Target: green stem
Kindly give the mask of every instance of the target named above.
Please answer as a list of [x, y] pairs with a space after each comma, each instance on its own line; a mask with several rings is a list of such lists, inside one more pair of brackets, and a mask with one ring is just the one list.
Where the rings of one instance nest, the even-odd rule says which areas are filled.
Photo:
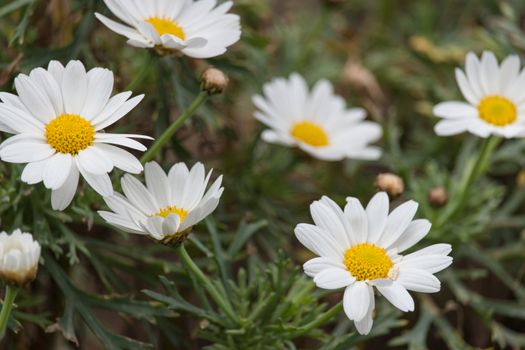
[[457, 196], [457, 200], [450, 203], [438, 220], [436, 224], [437, 228], [443, 225], [457, 213], [462, 209], [466, 202], [469, 192], [471, 186], [476, 180], [487, 169], [488, 163], [493, 152], [501, 140], [496, 137], [490, 137], [484, 140], [480, 151], [474, 161], [471, 161], [468, 166], [463, 175]]
[[337, 315], [343, 310], [343, 304], [344, 303], [340, 302], [335, 305], [313, 321], [300, 328], [297, 332], [293, 333], [293, 337], [297, 337], [305, 334], [324, 325], [324, 324], [332, 319]]
[[203, 272], [195, 263], [189, 255], [186, 250], [183, 243], [177, 247], [177, 251], [186, 269], [193, 273], [196, 278], [202, 283], [212, 298], [217, 304], [224, 312], [234, 323], [239, 324], [239, 321], [237, 316], [234, 312], [229, 302], [217, 289], [210, 280]]
[[209, 95], [206, 92], [202, 91], [194, 100], [187, 110], [182, 113], [175, 122], [171, 124], [169, 128], [162, 134], [152, 146], [143, 156], [141, 159], [141, 163], [144, 164], [149, 161], [152, 160], [163, 147], [172, 137], [175, 133], [194, 113], [207, 99]]
[[143, 62], [142, 65], [141, 70], [136, 74], [134, 79], [127, 85], [126, 90], [128, 91], [132, 91], [140, 85], [147, 76], [150, 71], [152, 67], [151, 63], [154, 57], [152, 53], [148, 51], [146, 51], [146, 57]]
[[0, 340], [4, 338], [10, 314], [14, 304], [15, 299], [20, 288], [14, 286], [6, 285], [6, 289], [4, 301], [2, 305], [2, 309], [0, 313]]

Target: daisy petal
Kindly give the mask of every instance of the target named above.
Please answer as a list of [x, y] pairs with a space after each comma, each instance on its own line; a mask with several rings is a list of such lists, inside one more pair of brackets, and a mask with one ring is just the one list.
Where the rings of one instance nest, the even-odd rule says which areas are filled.
[[52, 207], [55, 210], [61, 211], [68, 207], [72, 201], [76, 192], [78, 186], [79, 176], [79, 172], [75, 162], [71, 162], [71, 166], [68, 177], [61, 187], [57, 189], [52, 191], [51, 199]]
[[334, 268], [330, 268], [320, 271], [314, 278], [314, 283], [316, 283], [317, 287], [325, 289], [337, 289], [342, 288], [354, 283], [355, 279], [346, 269]]
[[414, 302], [412, 298], [403, 285], [396, 281], [384, 280], [375, 280], [374, 284], [380, 293], [394, 306], [400, 310], [404, 312], [414, 311]]
[[441, 285], [439, 280], [429, 272], [416, 268], [406, 268], [400, 270], [399, 275], [396, 281], [408, 290], [424, 293], [435, 293], [440, 291]]
[[367, 314], [371, 302], [371, 297], [369, 287], [365, 282], [360, 281], [348, 286], [345, 290], [343, 300], [343, 305], [345, 313], [349, 319], [356, 321], [362, 320]]
[[333, 268], [345, 269], [345, 266], [341, 263], [334, 260], [334, 259], [322, 257], [317, 257], [307, 261], [303, 266], [305, 274], [311, 277], [313, 277], [323, 270]]
[[396, 242], [401, 235], [407, 228], [415, 215], [418, 208], [418, 203], [414, 201], [407, 201], [399, 206], [391, 212], [387, 219], [383, 235], [381, 236], [379, 241], [379, 245], [386, 248], [390, 247], [392, 244]]

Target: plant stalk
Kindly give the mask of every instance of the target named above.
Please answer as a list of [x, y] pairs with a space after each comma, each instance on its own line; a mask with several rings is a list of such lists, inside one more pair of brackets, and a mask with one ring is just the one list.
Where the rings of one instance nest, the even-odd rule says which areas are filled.
[[203, 272], [195, 263], [189, 255], [185, 249], [184, 244], [180, 244], [176, 249], [186, 269], [193, 273], [197, 280], [201, 282], [212, 298], [217, 304], [224, 312], [234, 323], [239, 324], [239, 320], [237, 316], [234, 312], [232, 307], [230, 303], [217, 289], [210, 280]]
[[164, 146], [173, 136], [176, 132], [194, 113], [207, 99], [209, 95], [206, 92], [202, 91], [197, 96], [188, 108], [178, 117], [176, 121], [172, 123], [149, 149], [141, 158], [141, 162], [143, 165], [147, 162], [155, 158], [155, 157], [161, 150]]
[[14, 303], [14, 302], [20, 288], [9, 285], [6, 285], [6, 289], [4, 301], [2, 307], [0, 314], [0, 340], [4, 338], [8, 322]]
[[494, 150], [500, 142], [500, 139], [494, 136], [484, 139], [481, 149], [473, 163], [471, 162], [463, 175], [457, 196], [458, 200], [451, 203], [439, 218], [436, 224], [437, 228], [442, 226], [462, 209], [465, 204], [468, 197], [471, 186], [476, 181], [478, 177], [482, 175], [486, 169], [491, 156]]

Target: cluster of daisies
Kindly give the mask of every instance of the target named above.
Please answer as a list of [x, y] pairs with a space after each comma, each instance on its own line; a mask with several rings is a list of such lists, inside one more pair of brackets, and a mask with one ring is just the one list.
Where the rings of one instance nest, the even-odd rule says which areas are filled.
[[[122, 92], [112, 96], [115, 75], [106, 68], [87, 69], [80, 61], [70, 61], [66, 66], [53, 60], [46, 68], [33, 69], [29, 75], [20, 74], [15, 80], [17, 95], [0, 92], [0, 130], [14, 135], [0, 144], [0, 159], [5, 162], [26, 164], [20, 178], [27, 184], [43, 183], [51, 192], [51, 204], [54, 210], [64, 210], [69, 206], [77, 192], [80, 176], [102, 197], [110, 210], [98, 212], [110, 224], [124, 231], [148, 236], [164, 243], [182, 243], [192, 227], [215, 210], [223, 192], [221, 176], [210, 184], [211, 175], [200, 162], [189, 168], [183, 163], [174, 164], [167, 173], [155, 161], [144, 165], [128, 150], [145, 151], [146, 147], [136, 140], [151, 140], [148, 136], [104, 132], [138, 105], [144, 96], [132, 96], [132, 92]], [[437, 244], [407, 254], [403, 254], [424, 238], [432, 226], [426, 219], [414, 219], [418, 205], [411, 200], [390, 211], [389, 197], [382, 192], [375, 195], [365, 208], [357, 198], [348, 197], [343, 209], [327, 196], [312, 203], [310, 209], [314, 224], [299, 224], [294, 231], [298, 240], [317, 256], [304, 264], [305, 273], [322, 289], [344, 289], [343, 309], [361, 334], [369, 333], [373, 324], [376, 291], [401, 311], [414, 311], [414, 302], [408, 291], [432, 293], [440, 291], [440, 281], [433, 275], [452, 264], [450, 244]], [[322, 79], [310, 89], [305, 79], [297, 73], [287, 78], [278, 78], [264, 85], [262, 95], [253, 96], [256, 119], [268, 126], [261, 136], [267, 142], [298, 148], [316, 158], [329, 161], [348, 159], [376, 160], [381, 157], [381, 149], [372, 145], [382, 137], [382, 128], [378, 123], [367, 121], [364, 108], [348, 108], [343, 98], [335, 94], [331, 83]], [[238, 41], [241, 33], [239, 16], [229, 13], [233, 2], [225, 2], [218, 6], [216, 0], [130, 0], [126, 1], [104, 0], [108, 8], [122, 23], [97, 13], [96, 17], [111, 30], [126, 37], [131, 46], [153, 49], [161, 55], [178, 54], [198, 58], [208, 58], [223, 54], [229, 46]], [[520, 71], [520, 59], [511, 55], [499, 66], [493, 53], [485, 52], [480, 60], [472, 53], [467, 55], [466, 70], [456, 70], [458, 84], [467, 102], [445, 102], [435, 106], [434, 113], [443, 119], [435, 127], [437, 135], [451, 135], [466, 131], [485, 137], [494, 134], [509, 137], [525, 136], [525, 71]], [[35, 277], [41, 247], [29, 234], [17, 231], [10, 235], [0, 233], [0, 277], [17, 285], [23, 285]], [[122, 194], [114, 192], [109, 174], [116, 167], [127, 173], [121, 179]], [[145, 184], [130, 174], [139, 174], [145, 170]]]

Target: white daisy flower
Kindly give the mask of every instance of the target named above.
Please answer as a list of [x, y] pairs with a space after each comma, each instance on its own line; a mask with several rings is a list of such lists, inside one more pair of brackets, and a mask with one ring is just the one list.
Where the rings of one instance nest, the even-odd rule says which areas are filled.
[[18, 228], [10, 236], [5, 232], [0, 232], [0, 278], [9, 284], [13, 284], [19, 286], [23, 286], [32, 281], [36, 277], [41, 250], [40, 244], [34, 240], [31, 234], [27, 233], [22, 233]]
[[142, 135], [113, 134], [101, 132], [104, 128], [116, 122], [134, 108], [142, 100], [143, 95], [129, 99], [131, 92], [123, 92], [110, 98], [114, 80], [113, 73], [107, 69], [95, 68], [87, 72], [80, 61], [70, 61], [65, 68], [58, 61], [51, 61], [47, 70], [40, 68], [32, 70], [29, 76], [21, 74], [14, 80], [18, 96], [7, 93], [0, 93], [0, 130], [16, 135], [5, 140], [0, 146], [0, 159], [6, 162], [17, 163], [28, 163], [21, 176], [22, 180], [30, 185], [44, 181], [45, 187], [52, 190], [52, 207], [56, 210], [63, 210], [71, 203], [76, 191], [80, 173], [91, 186], [101, 195], [112, 195], [113, 189], [108, 173], [115, 167], [131, 173], [139, 173], [144, 169], [139, 161], [130, 153], [113, 145], [123, 146], [142, 151], [147, 150], [144, 146], [131, 138], [150, 138]]
[[191, 228], [215, 210], [223, 193], [222, 176], [219, 176], [206, 192], [206, 188], [211, 175], [211, 170], [206, 176], [203, 164], [197, 163], [189, 170], [184, 163], [174, 164], [167, 175], [156, 162], [148, 162], [145, 167], [145, 186], [134, 177], [128, 174], [121, 178], [122, 188], [125, 196], [116, 193], [112, 196], [104, 198], [107, 205], [113, 212], [99, 211], [100, 215], [110, 224], [130, 233], [147, 235], [164, 243], [181, 242], [187, 237]]
[[484, 51], [480, 61], [474, 53], [468, 53], [466, 57], [465, 72], [456, 67], [456, 80], [463, 95], [467, 102], [455, 101], [444, 102], [435, 106], [433, 111], [436, 116], [444, 119], [435, 125], [435, 132], [441, 136], [455, 135], [467, 131], [484, 138], [492, 134], [509, 138], [525, 136], [525, 69], [520, 71], [520, 58], [516, 55], [510, 55], [499, 66], [495, 56], [492, 52]]
[[280, 77], [263, 86], [264, 97], [257, 95], [253, 97], [253, 101], [258, 110], [254, 115], [257, 119], [272, 129], [263, 131], [262, 137], [266, 142], [298, 147], [316, 158], [324, 160], [340, 160], [344, 158], [367, 159], [378, 159], [381, 155], [381, 150], [368, 144], [379, 140], [382, 134], [382, 129], [379, 124], [363, 120], [366, 116], [366, 112], [360, 108], [353, 108], [347, 109], [344, 99], [334, 94], [332, 83], [325, 80], [319, 81], [310, 93], [307, 84], [303, 77], [298, 74], [292, 74], [288, 80]]
[[374, 288], [396, 307], [404, 312], [414, 311], [414, 302], [407, 290], [428, 293], [434, 293], [440, 291], [440, 282], [433, 274], [449, 266], [453, 259], [447, 255], [451, 252], [450, 244], [436, 244], [406, 255], [400, 254], [417, 243], [429, 232], [431, 224], [428, 220], [420, 219], [412, 221], [418, 207], [417, 202], [409, 201], [399, 206], [389, 214], [389, 201], [386, 193], [380, 192], [374, 196], [365, 210], [356, 198], [348, 197], [344, 211], [333, 201], [327, 197], [313, 203], [310, 208], [315, 225], [299, 224], [295, 229], [296, 238], [307, 248], [319, 256], [308, 261], [304, 265], [305, 274], [313, 278], [318, 288], [333, 289], [345, 288], [343, 303], [345, 314], [353, 321], [359, 333], [368, 334], [372, 328], [375, 305], [374, 298]]
[[127, 25], [124, 25], [114, 21], [98, 13], [94, 15], [111, 30], [128, 38], [128, 44], [139, 48], [154, 48], [161, 52], [180, 52], [185, 55], [196, 58], [208, 58], [218, 56], [226, 52], [226, 48], [234, 44], [240, 39], [241, 33], [239, 16], [227, 13], [233, 5], [232, 1], [225, 2], [216, 7], [217, 0], [202, 0], [198, 1], [188, 0], [129, 0], [125, 1], [111, 0], [103, 0], [111, 12]]

